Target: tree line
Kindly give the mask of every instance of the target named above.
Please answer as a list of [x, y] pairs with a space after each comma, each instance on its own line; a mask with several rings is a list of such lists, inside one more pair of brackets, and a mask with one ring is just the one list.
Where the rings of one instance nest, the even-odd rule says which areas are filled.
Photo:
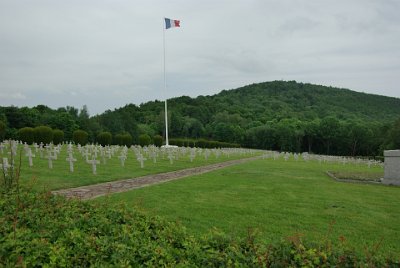
[[[381, 155], [383, 150], [400, 148], [400, 99], [355, 92], [350, 90], [294, 82], [274, 81], [250, 85], [232, 90], [225, 90], [213, 96], [201, 96], [194, 98], [183, 96], [169, 100], [169, 127], [170, 137], [175, 138], [178, 144], [194, 144], [197, 139], [210, 144], [217, 142], [246, 147], [286, 151], [341, 155]], [[164, 107], [162, 101], [155, 100], [139, 105], [130, 104], [112, 111], [108, 110], [99, 115], [90, 116], [86, 105], [79, 109], [70, 106], [54, 109], [41, 105], [32, 108], [24, 107], [0, 107], [0, 138], [19, 138], [21, 128], [47, 126], [55, 130], [63, 131], [63, 140], [73, 140], [74, 132], [80, 130], [87, 133], [87, 142], [103, 143], [104, 138], [108, 142], [111, 134], [111, 143], [122, 144], [121, 136], [125, 137], [125, 144], [155, 143], [164, 136]]]

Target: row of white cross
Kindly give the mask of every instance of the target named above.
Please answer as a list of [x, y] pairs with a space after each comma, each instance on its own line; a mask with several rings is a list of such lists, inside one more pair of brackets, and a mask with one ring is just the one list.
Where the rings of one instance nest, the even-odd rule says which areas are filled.
[[[125, 146], [107, 146], [103, 147], [98, 145], [89, 145], [83, 146], [70, 144], [65, 144], [68, 156], [66, 160], [69, 164], [70, 172], [74, 172], [74, 163], [78, 160], [74, 157], [74, 153], [79, 153], [87, 164], [91, 165], [93, 174], [97, 174], [97, 165], [100, 165], [99, 157], [105, 166], [107, 159], [111, 159], [114, 155], [119, 153], [118, 157], [123, 168], [127, 159], [129, 149], [131, 149], [136, 157], [136, 160], [140, 163], [140, 167], [144, 168], [145, 160], [152, 159], [153, 163], [157, 163], [157, 157], [168, 158], [171, 165], [181, 157], [188, 157], [192, 163], [197, 156], [203, 156], [206, 161], [213, 155], [218, 158], [223, 154], [229, 157], [234, 154], [239, 154], [243, 155], [248, 154], [254, 155], [255, 150], [243, 149], [212, 149], [190, 148], [182, 147], [172, 148], [161, 148], [153, 146], [132, 146], [129, 148]], [[57, 160], [60, 153], [63, 147], [61, 145], [45, 144], [37, 144], [35, 143], [31, 146], [15, 141], [8, 141], [0, 144], [0, 152], [3, 156], [5, 150], [9, 150], [9, 154], [16, 156], [18, 146], [21, 145], [29, 162], [29, 166], [33, 167], [33, 160], [36, 156], [35, 154], [39, 153], [41, 158], [47, 159], [49, 169], [53, 169], [53, 161]], [[4, 158], [3, 162], [0, 166], [4, 171], [13, 166], [8, 163], [8, 158]]]
[[[97, 174], [97, 167], [100, 163], [99, 158], [101, 158], [104, 165], [107, 163], [107, 159], [110, 159], [119, 153], [117, 157], [120, 161], [121, 166], [124, 167], [127, 159], [129, 149], [133, 152], [142, 169], [144, 167], [145, 161], [149, 159], [153, 160], [153, 163], [157, 163], [157, 159], [161, 155], [163, 159], [168, 158], [171, 165], [182, 157], [188, 157], [192, 163], [196, 157], [202, 156], [206, 161], [213, 155], [218, 159], [222, 154], [228, 157], [235, 154], [246, 155], [254, 155], [258, 150], [243, 149], [239, 148], [215, 149], [208, 149], [181, 147], [173, 148], [161, 148], [153, 146], [148, 146], [144, 147], [138, 146], [132, 146], [129, 148], [125, 146], [111, 146], [87, 145], [83, 146], [70, 144], [65, 144], [68, 156], [66, 160], [69, 164], [70, 172], [74, 172], [74, 162], [78, 161], [74, 157], [74, 153], [79, 152], [86, 163], [91, 165], [93, 174]], [[48, 160], [48, 165], [49, 169], [53, 169], [53, 161], [57, 160], [60, 153], [63, 147], [61, 145], [45, 144], [37, 144], [35, 143], [31, 146], [15, 141], [7, 141], [0, 144], [0, 155], [10, 155], [11, 164], [8, 157], [3, 157], [0, 167], [6, 175], [8, 170], [13, 167], [15, 158], [17, 155], [18, 146], [22, 145], [30, 167], [32, 167], [35, 154], [39, 153], [40, 157]], [[317, 155], [305, 153], [300, 154], [294, 153], [270, 151], [263, 151], [262, 159], [271, 158], [275, 159], [283, 158], [286, 162], [291, 158], [297, 161], [301, 158], [305, 161], [315, 160], [320, 163], [324, 162], [333, 163], [341, 163], [344, 165], [348, 163], [357, 164], [366, 164], [369, 168], [372, 165], [378, 165], [383, 166], [382, 162], [357, 158], [334, 156]], [[33, 153], [32, 147], [36, 151]]]
[[272, 158], [275, 160], [281, 158], [282, 158], [287, 162], [291, 157], [298, 162], [301, 157], [305, 161], [315, 160], [319, 162], [319, 164], [326, 163], [339, 163], [343, 165], [350, 164], [367, 165], [369, 169], [372, 165], [377, 166], [383, 167], [384, 166], [383, 162], [375, 160], [358, 158], [351, 157], [335, 156], [324, 155], [320, 155], [305, 153], [295, 153], [283, 152], [267, 151], [262, 156], [263, 159]]

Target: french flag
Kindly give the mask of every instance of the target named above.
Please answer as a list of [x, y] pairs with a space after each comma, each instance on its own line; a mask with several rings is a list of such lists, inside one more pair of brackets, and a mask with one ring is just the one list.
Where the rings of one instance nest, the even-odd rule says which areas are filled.
[[165, 18], [165, 29], [173, 28], [176, 27], [180, 27], [180, 20], [176, 20]]

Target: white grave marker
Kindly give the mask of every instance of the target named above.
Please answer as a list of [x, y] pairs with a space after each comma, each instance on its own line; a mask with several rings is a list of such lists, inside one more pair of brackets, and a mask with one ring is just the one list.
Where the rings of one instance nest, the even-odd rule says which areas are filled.
[[124, 167], [125, 159], [126, 161], [127, 157], [125, 154], [120, 154], [122, 155], [118, 156], [119, 160], [120, 158], [121, 166]]
[[92, 160], [88, 160], [87, 163], [92, 165], [92, 171], [95, 176], [97, 174], [97, 170], [96, 165], [101, 163], [99, 162], [101, 161], [99, 161], [94, 158]]
[[71, 152], [68, 157], [67, 159], [66, 157], [66, 161], [69, 161], [70, 168], [70, 172], [74, 172], [74, 162], [78, 160], [74, 158]]
[[53, 162], [51, 161], [55, 160], [55, 158], [52, 154], [51, 151], [49, 151], [47, 156], [46, 158], [48, 159], [48, 163], [49, 169], [52, 169], [53, 167]]
[[32, 167], [33, 165], [33, 163], [32, 158], [36, 156], [33, 154], [31, 149], [29, 148], [26, 153], [26, 155], [28, 158], [29, 162], [29, 166]]
[[8, 169], [12, 167], [13, 166], [9, 165], [8, 160], [8, 158], [3, 158], [2, 164], [0, 166], [2, 170], [3, 168], [4, 175], [6, 175], [6, 177], [8, 173]]
[[137, 157], [137, 161], [139, 161], [141, 165], [141, 168], [144, 168], [144, 161], [148, 159], [144, 158], [142, 154], [141, 154]]

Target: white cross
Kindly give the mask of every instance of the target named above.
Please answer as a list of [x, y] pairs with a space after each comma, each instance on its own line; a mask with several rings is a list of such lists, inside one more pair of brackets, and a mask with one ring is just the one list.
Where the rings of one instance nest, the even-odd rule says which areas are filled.
[[190, 152], [190, 162], [193, 162], [194, 158], [195, 158], [196, 154], [195, 150], [192, 149]]
[[142, 154], [139, 154], [138, 158], [137, 156], [137, 162], [138, 160], [141, 164], [141, 168], [144, 168], [144, 161], [148, 159], [144, 158]]
[[58, 158], [58, 155], [59, 151], [56, 147], [51, 150], [49, 151], [52, 151], [54, 159], [55, 160], [59, 159]]
[[111, 158], [111, 151], [109, 147], [106, 152], [107, 155], [110, 160]]
[[43, 143], [40, 143], [39, 147], [40, 157], [41, 158], [43, 158]]
[[371, 167], [372, 161], [369, 160], [367, 163], [369, 169]]
[[92, 160], [88, 160], [87, 163], [92, 165], [92, 171], [95, 176], [97, 173], [96, 165], [101, 163], [99, 162], [101, 161], [99, 161], [94, 158]]
[[208, 159], [210, 152], [209, 150], [205, 150], [204, 157], [205, 155], [205, 160], [209, 160]]
[[67, 145], [67, 150], [68, 152], [72, 152], [73, 150], [73, 146], [71, 142]]
[[26, 152], [30, 149], [28, 144], [25, 142], [24, 143], [24, 148], [25, 152]]
[[98, 152], [98, 148], [96, 145], [93, 149], [94, 157], [97, 158], [97, 154], [99, 151]]
[[85, 161], [88, 162], [89, 161], [89, 157], [88, 159], [89, 155], [91, 155], [88, 150], [84, 150], [86, 151], [82, 152], [82, 156], [86, 157], [85, 158]]
[[170, 164], [173, 164], [173, 161], [175, 157], [174, 156], [171, 152], [169, 155], [168, 153], [168, 157], [170, 161]]
[[125, 160], [127, 159], [126, 155], [124, 154], [121, 155], [117, 157], [119, 158], [121, 162], [121, 166], [124, 167]]
[[45, 149], [49, 151], [52, 149], [52, 144], [48, 144], [44, 146]]
[[66, 157], [66, 161], [69, 161], [70, 167], [70, 172], [74, 172], [74, 164], [73, 162], [77, 161], [73, 156], [71, 152], [68, 157], [67, 159]]
[[0, 164], [0, 166], [3, 170], [5, 176], [6, 175], [8, 174], [7, 170], [11, 167], [13, 166], [9, 165], [8, 160], [8, 158], [3, 158], [2, 164]]
[[157, 157], [156, 159], [157, 155], [157, 151], [156, 153], [155, 149], [151, 149], [153, 150], [150, 150], [149, 154], [150, 158], [154, 159], [153, 160], [153, 163], [156, 163], [157, 161]]
[[29, 162], [29, 166], [32, 167], [33, 165], [33, 163], [32, 158], [36, 156], [33, 154], [31, 149], [29, 147], [26, 153], [27, 158], [28, 156]]
[[52, 169], [53, 168], [53, 164], [52, 160], [56, 159], [55, 158], [52, 154], [51, 151], [49, 151], [47, 156], [49, 169]]
[[16, 148], [12, 146], [10, 149], [10, 152], [8, 152], [9, 155], [13, 157], [15, 157], [17, 154], [17, 148]]

